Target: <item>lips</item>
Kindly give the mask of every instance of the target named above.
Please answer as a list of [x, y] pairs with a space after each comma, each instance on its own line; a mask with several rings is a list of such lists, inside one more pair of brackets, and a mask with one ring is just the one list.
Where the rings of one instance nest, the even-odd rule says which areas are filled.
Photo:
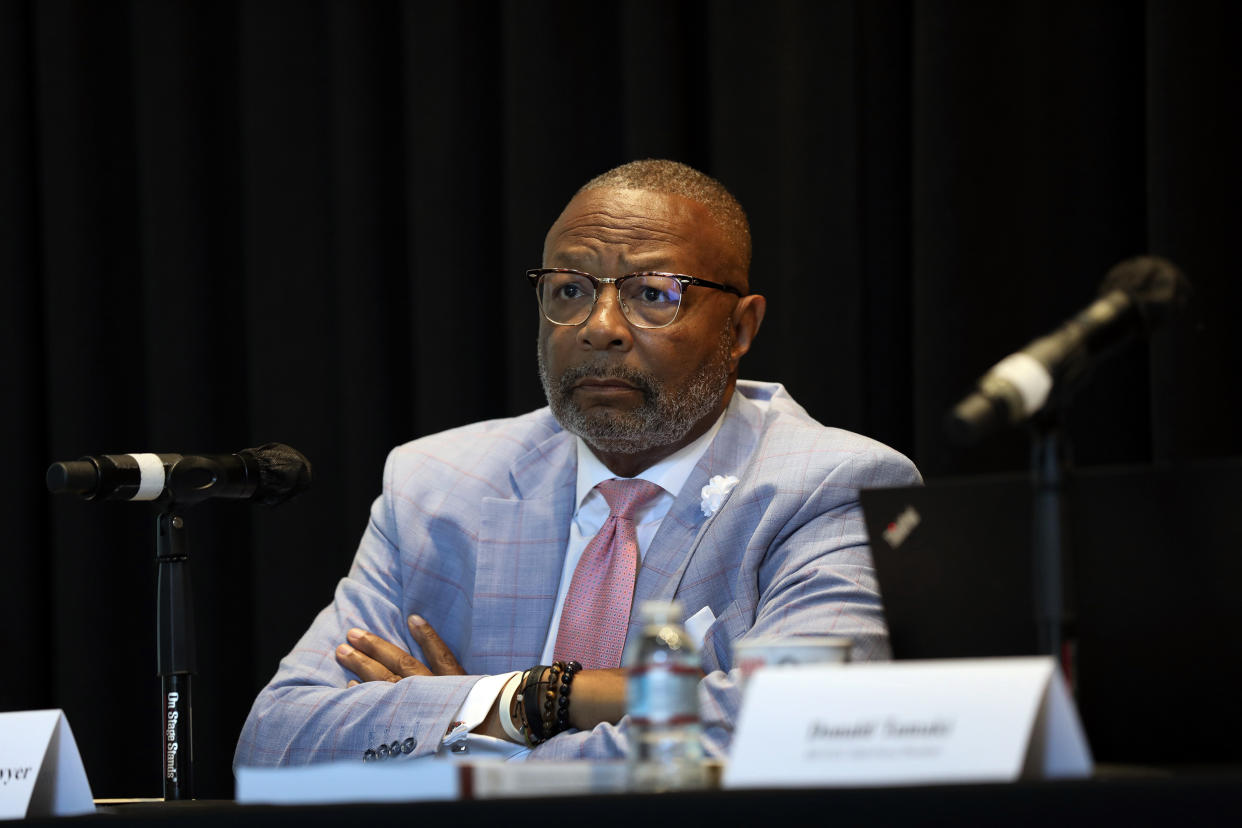
[[600, 403], [631, 405], [634, 395], [649, 399], [653, 392], [653, 379], [641, 370], [617, 363], [595, 361], [580, 364], [566, 369], [559, 377], [557, 393], [568, 399], [576, 396], [583, 405], [587, 399]]
[[573, 389], [600, 390], [638, 390], [634, 385], [623, 380], [612, 378], [587, 377], [575, 382], [572, 387]]

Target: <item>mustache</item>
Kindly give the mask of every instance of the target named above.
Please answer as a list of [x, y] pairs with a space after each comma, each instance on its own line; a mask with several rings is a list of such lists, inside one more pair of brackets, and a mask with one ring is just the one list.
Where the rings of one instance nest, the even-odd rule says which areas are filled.
[[629, 384], [649, 397], [655, 390], [656, 382], [649, 374], [634, 368], [614, 363], [586, 363], [566, 369], [557, 379], [560, 392], [564, 395], [568, 395], [576, 383], [586, 378], [617, 379]]

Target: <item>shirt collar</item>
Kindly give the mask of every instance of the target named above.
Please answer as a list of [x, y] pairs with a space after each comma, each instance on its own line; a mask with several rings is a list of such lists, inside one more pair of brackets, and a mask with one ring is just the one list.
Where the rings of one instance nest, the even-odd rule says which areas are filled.
[[[708, 431], [694, 441], [635, 476], [659, 486], [675, 498], [719, 430], [728, 410], [727, 406]], [[617, 477], [595, 455], [581, 437], [575, 437], [577, 448], [577, 478], [576, 503], [579, 507], [599, 482]]]

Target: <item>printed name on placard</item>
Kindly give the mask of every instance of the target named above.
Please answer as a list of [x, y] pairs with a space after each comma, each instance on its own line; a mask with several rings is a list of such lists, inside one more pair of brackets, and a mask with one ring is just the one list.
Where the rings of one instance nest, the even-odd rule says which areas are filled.
[[21, 781], [25, 780], [33, 769], [30, 767], [14, 767], [12, 768], [0, 767], [0, 784], [6, 785], [14, 781]]
[[892, 738], [913, 737], [945, 737], [952, 731], [954, 724], [953, 719], [941, 718], [930, 720], [899, 720], [891, 717], [881, 720], [862, 720], [850, 723], [828, 722], [819, 719], [811, 721], [808, 727], [807, 738], [811, 740], [834, 739], [869, 739], [876, 736]]
[[897, 755], [918, 756], [930, 756], [939, 753], [945, 739], [953, 732], [954, 722], [951, 718], [919, 719], [900, 719], [891, 717], [866, 719], [849, 722], [839, 722], [812, 720], [807, 727], [805, 758], [809, 759], [850, 757], [856, 759], [889, 757]]

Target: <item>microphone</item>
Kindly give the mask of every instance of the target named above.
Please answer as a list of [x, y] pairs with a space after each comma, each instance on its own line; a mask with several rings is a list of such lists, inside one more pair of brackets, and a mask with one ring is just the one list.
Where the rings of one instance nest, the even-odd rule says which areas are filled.
[[53, 463], [47, 470], [46, 481], [49, 491], [56, 493], [74, 493], [86, 500], [126, 500], [149, 501], [162, 500], [182, 505], [189, 505], [208, 499], [254, 500], [265, 505], [279, 505], [309, 488], [312, 478], [311, 464], [304, 455], [289, 446], [277, 443], [268, 444], [227, 455], [134, 454], [87, 456], [75, 461]]
[[951, 438], [960, 444], [974, 443], [990, 433], [1021, 423], [1041, 410], [1055, 390], [1071, 387], [1093, 362], [1138, 336], [1146, 336], [1185, 306], [1191, 289], [1181, 270], [1164, 258], [1150, 256], [1128, 259], [1111, 268], [1101, 286], [1097, 300], [1057, 329], [997, 363], [978, 382], [977, 389], [956, 405], [946, 419], [945, 426]]

